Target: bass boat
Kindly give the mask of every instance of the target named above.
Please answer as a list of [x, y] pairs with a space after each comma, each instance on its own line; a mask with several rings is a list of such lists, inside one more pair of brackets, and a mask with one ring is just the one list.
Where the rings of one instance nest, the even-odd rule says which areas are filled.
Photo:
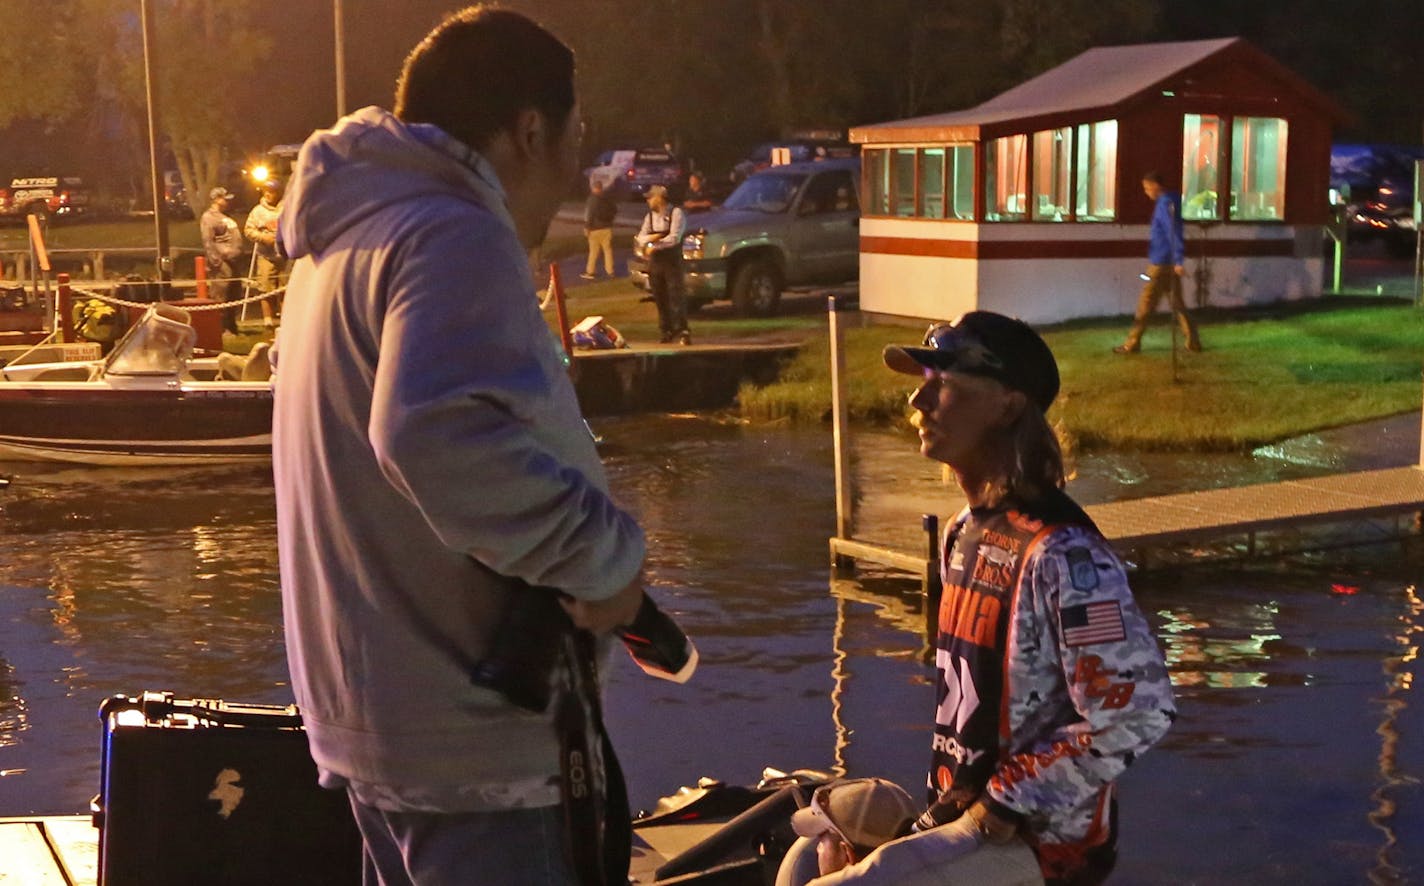
[[161, 303], [151, 306], [102, 360], [43, 363], [11, 362], [0, 374], [0, 460], [56, 461], [100, 465], [223, 464], [269, 460], [271, 446], [272, 392], [269, 380], [247, 377], [266, 373], [243, 372], [244, 380], [222, 380], [216, 361], [193, 358], [196, 335], [185, 310]]

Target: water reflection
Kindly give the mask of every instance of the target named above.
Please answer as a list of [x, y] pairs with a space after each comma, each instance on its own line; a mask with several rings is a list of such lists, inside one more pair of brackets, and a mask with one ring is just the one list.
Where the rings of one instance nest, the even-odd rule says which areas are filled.
[[[13, 683], [14, 668], [4, 657], [0, 655], [0, 748], [12, 746], [19, 741], [19, 733], [26, 729], [27, 715], [24, 698], [18, 694], [18, 686]], [[0, 769], [0, 778], [13, 773]]]
[[[1214, 882], [1377, 882], [1424, 877], [1421, 707], [1407, 704], [1420, 667], [1424, 549], [1413, 544], [1136, 575], [1133, 586], [1168, 651], [1183, 716], [1164, 744], [1137, 763], [1122, 782], [1125, 843], [1115, 883]], [[830, 582], [826, 541], [834, 526], [829, 434], [665, 417], [600, 422], [611, 481], [650, 533], [654, 592], [697, 638], [704, 665], [686, 687], [651, 680], [621, 661], [611, 670], [607, 709], [636, 807], [702, 775], [750, 782], [763, 766], [824, 768], [890, 777], [914, 791], [923, 782], [934, 702], [917, 584], [875, 572]], [[106, 695], [156, 689], [274, 704], [290, 700], [282, 648], [270, 478], [262, 469], [115, 472], [11, 465], [17, 483], [0, 495], [0, 815], [79, 811], [97, 788], [97, 705]], [[858, 436], [861, 528], [920, 542], [917, 502], [929, 494], [957, 508], [934, 467], [917, 457], [907, 436]], [[1197, 460], [1171, 475], [1164, 459], [1122, 456], [1081, 465], [1079, 482], [1107, 497], [1110, 489], [1155, 492], [1191, 481]], [[1255, 457], [1217, 458], [1222, 474], [1251, 480]]]
[[1400, 616], [1400, 632], [1395, 637], [1400, 654], [1384, 658], [1383, 671], [1387, 679], [1386, 692], [1381, 700], [1382, 718], [1376, 731], [1381, 740], [1378, 758], [1379, 780], [1370, 796], [1376, 807], [1368, 815], [1369, 822], [1380, 831], [1382, 841], [1375, 857], [1375, 865], [1369, 872], [1370, 882], [1379, 884], [1404, 882], [1406, 872], [1395, 860], [1395, 848], [1399, 841], [1394, 827], [1399, 797], [1420, 784], [1420, 776], [1409, 774], [1409, 764], [1400, 760], [1400, 739], [1399, 722], [1407, 707], [1408, 692], [1413, 688], [1414, 674], [1408, 667], [1419, 658], [1420, 634], [1424, 634], [1424, 604], [1416, 586], [1410, 585], [1403, 590], [1405, 610]]

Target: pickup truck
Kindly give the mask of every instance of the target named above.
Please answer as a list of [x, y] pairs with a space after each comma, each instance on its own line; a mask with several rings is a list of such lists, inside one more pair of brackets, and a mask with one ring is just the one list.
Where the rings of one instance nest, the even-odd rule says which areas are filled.
[[0, 216], [19, 217], [34, 214], [43, 221], [52, 216], [73, 216], [81, 214], [87, 209], [89, 201], [88, 190], [79, 177], [38, 176], [13, 178], [7, 188], [0, 188]]
[[[859, 159], [841, 159], [778, 165], [748, 177], [719, 208], [690, 216], [682, 248], [689, 309], [729, 298], [738, 314], [765, 316], [776, 312], [783, 291], [789, 287], [848, 282], [859, 278]], [[634, 255], [627, 263], [632, 280], [647, 289], [647, 259]]]

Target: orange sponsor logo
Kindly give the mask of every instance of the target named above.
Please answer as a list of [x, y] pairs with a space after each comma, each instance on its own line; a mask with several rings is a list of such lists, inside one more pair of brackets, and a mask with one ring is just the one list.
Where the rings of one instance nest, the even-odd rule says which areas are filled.
[[967, 588], [952, 586], [946, 590], [940, 611], [939, 630], [956, 638], [990, 649], [997, 648], [998, 630], [1002, 608], [1000, 600], [995, 596], [978, 593]]

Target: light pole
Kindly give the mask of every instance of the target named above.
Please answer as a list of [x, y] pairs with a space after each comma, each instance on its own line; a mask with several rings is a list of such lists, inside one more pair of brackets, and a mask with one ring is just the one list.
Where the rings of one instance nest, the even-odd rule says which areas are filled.
[[156, 48], [153, 25], [149, 12], [148, 0], [140, 0], [140, 9], [143, 40], [143, 53], [151, 175], [154, 211], [157, 256], [156, 265], [165, 295], [172, 276], [172, 262], [170, 257], [163, 178], [159, 160], [158, 89], [154, 72]]
[[343, 117], [346, 112], [345, 79], [343, 8], [342, 0], [333, 0], [335, 48], [336, 106], [337, 118]]

